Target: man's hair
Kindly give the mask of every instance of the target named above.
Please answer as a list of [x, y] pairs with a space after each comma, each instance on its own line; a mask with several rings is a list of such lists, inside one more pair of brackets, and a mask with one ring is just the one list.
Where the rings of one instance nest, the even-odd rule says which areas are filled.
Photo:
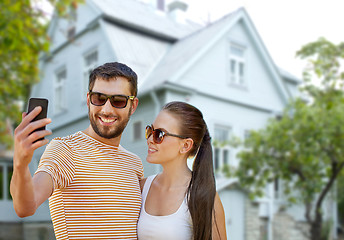
[[111, 80], [117, 77], [122, 77], [126, 78], [129, 82], [131, 87], [131, 93], [133, 96], [137, 96], [137, 75], [131, 68], [124, 64], [117, 62], [109, 62], [111, 63], [106, 63], [96, 68], [90, 73], [89, 80], [89, 92], [93, 89], [95, 82], [97, 78], [104, 80]]

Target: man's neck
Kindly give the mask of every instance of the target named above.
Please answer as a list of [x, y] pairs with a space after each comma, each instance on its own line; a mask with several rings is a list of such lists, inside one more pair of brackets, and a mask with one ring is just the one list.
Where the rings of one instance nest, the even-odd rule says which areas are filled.
[[121, 135], [115, 138], [112, 138], [110, 139], [99, 136], [93, 129], [91, 125], [89, 125], [89, 127], [82, 131], [82, 132], [91, 137], [101, 142], [109, 145], [116, 146], [118, 147], [120, 143]]

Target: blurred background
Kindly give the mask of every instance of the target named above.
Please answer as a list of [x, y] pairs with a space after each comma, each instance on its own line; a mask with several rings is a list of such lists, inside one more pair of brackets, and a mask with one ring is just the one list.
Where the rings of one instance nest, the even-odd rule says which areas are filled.
[[[2, 0], [0, 6], [0, 239], [55, 239], [47, 202], [40, 207], [34, 216], [23, 219], [16, 217], [9, 191], [9, 184], [13, 168], [13, 133], [21, 118], [21, 112], [26, 110], [28, 97], [43, 97], [49, 100], [48, 116], [53, 120], [48, 127], [54, 132], [50, 138], [68, 135], [89, 127], [86, 100], [89, 73], [96, 67], [113, 60], [127, 64], [139, 75], [138, 87], [139, 107], [132, 117], [121, 140], [121, 145], [140, 156], [144, 165], [145, 177], [162, 170], [157, 166], [148, 164], [145, 160], [147, 150], [144, 135], [145, 126], [151, 123], [165, 103], [176, 100], [188, 102], [202, 111], [212, 137], [214, 164], [217, 189], [225, 208], [228, 239], [242, 240], [343, 239], [344, 203], [343, 171], [344, 163], [344, 107], [343, 82], [344, 34], [341, 30], [343, 2], [339, 1], [281, 1], [263, 0], [259, 1], [133, 0], [76, 0], [18, 1]], [[33, 174], [45, 147], [36, 151], [30, 167]]]

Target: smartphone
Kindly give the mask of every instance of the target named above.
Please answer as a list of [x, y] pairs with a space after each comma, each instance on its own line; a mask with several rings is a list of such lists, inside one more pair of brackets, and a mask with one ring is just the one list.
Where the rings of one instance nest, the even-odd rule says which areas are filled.
[[[42, 111], [31, 121], [36, 121], [47, 117], [48, 104], [48, 100], [43, 98], [30, 98], [29, 100], [28, 109], [28, 113], [30, 113], [35, 107], [40, 106], [42, 107]], [[45, 130], [45, 126], [40, 128], [39, 128], [33, 131], [33, 132], [43, 130]], [[45, 139], [43, 138], [39, 139], [34, 142], [39, 141]]]

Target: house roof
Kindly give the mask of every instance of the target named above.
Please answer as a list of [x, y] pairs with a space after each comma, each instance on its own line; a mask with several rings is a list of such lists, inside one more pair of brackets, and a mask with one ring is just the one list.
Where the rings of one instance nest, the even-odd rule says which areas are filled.
[[279, 71], [282, 77], [283, 77], [288, 81], [293, 82], [299, 84], [303, 81], [285, 70], [281, 68], [278, 68]]
[[[301, 81], [284, 70], [276, 67], [271, 58], [244, 8], [240, 8], [236, 11], [229, 14], [214, 23], [204, 27], [190, 21], [183, 23], [179, 23], [173, 19], [166, 13], [155, 9], [148, 4], [135, 0], [86, 0], [87, 2], [100, 17], [106, 21], [153, 36], [169, 41], [172, 47], [167, 47], [165, 55], [153, 64], [153, 68], [149, 69], [150, 74], [144, 74], [143, 78], [139, 83], [139, 95], [144, 94], [152, 89], [166, 82], [176, 84], [180, 76], [190, 68], [195, 62], [201, 58], [206, 51], [210, 48], [236, 23], [241, 20], [244, 22], [258, 47], [257, 48], [261, 53], [274, 77], [276, 84], [284, 99], [288, 99], [289, 95], [284, 86], [282, 80], [278, 81], [282, 76], [284, 80], [297, 84]], [[54, 21], [52, 21], [50, 29], [54, 28]], [[181, 61], [181, 55], [183, 60]]]
[[102, 12], [105, 19], [118, 24], [128, 27], [160, 37], [170, 39], [171, 41], [184, 37], [202, 26], [191, 21], [187, 21], [182, 24], [174, 20], [166, 13], [155, 9], [150, 5], [134, 0], [90, 0], [90, 3], [98, 8]]
[[[229, 14], [212, 24], [205, 27], [174, 43], [170, 49], [151, 73], [145, 80], [146, 81], [140, 83], [139, 90], [139, 94], [143, 95], [160, 85], [166, 83], [176, 83], [182, 74], [184, 73], [212, 47], [224, 36], [232, 26], [241, 20], [247, 28], [249, 33], [252, 37], [259, 53], [262, 57], [268, 69], [273, 77], [276, 86], [285, 102], [291, 97], [284, 84], [281, 73], [274, 63], [253, 24], [244, 8], [239, 8], [238, 10]], [[282, 75], [286, 76], [285, 70]], [[181, 56], [183, 56], [183, 60], [181, 62]], [[288, 75], [290, 79], [295, 79]]]
[[239, 183], [238, 179], [236, 178], [231, 178], [220, 177], [216, 178], [216, 190], [219, 192], [226, 189], [228, 187], [234, 185], [238, 185]]
[[[190, 61], [196, 55], [200, 53], [204, 47], [208, 45], [211, 40], [223, 29], [229, 24], [237, 12], [233, 12], [225, 17], [222, 21], [219, 21], [204, 28], [182, 39], [175, 43], [161, 60], [146, 80], [140, 84], [139, 88], [142, 94], [159, 85], [165, 82], [172, 82], [175, 77]], [[182, 55], [183, 61], [180, 60]], [[149, 82], [149, 85], [144, 83]]]

